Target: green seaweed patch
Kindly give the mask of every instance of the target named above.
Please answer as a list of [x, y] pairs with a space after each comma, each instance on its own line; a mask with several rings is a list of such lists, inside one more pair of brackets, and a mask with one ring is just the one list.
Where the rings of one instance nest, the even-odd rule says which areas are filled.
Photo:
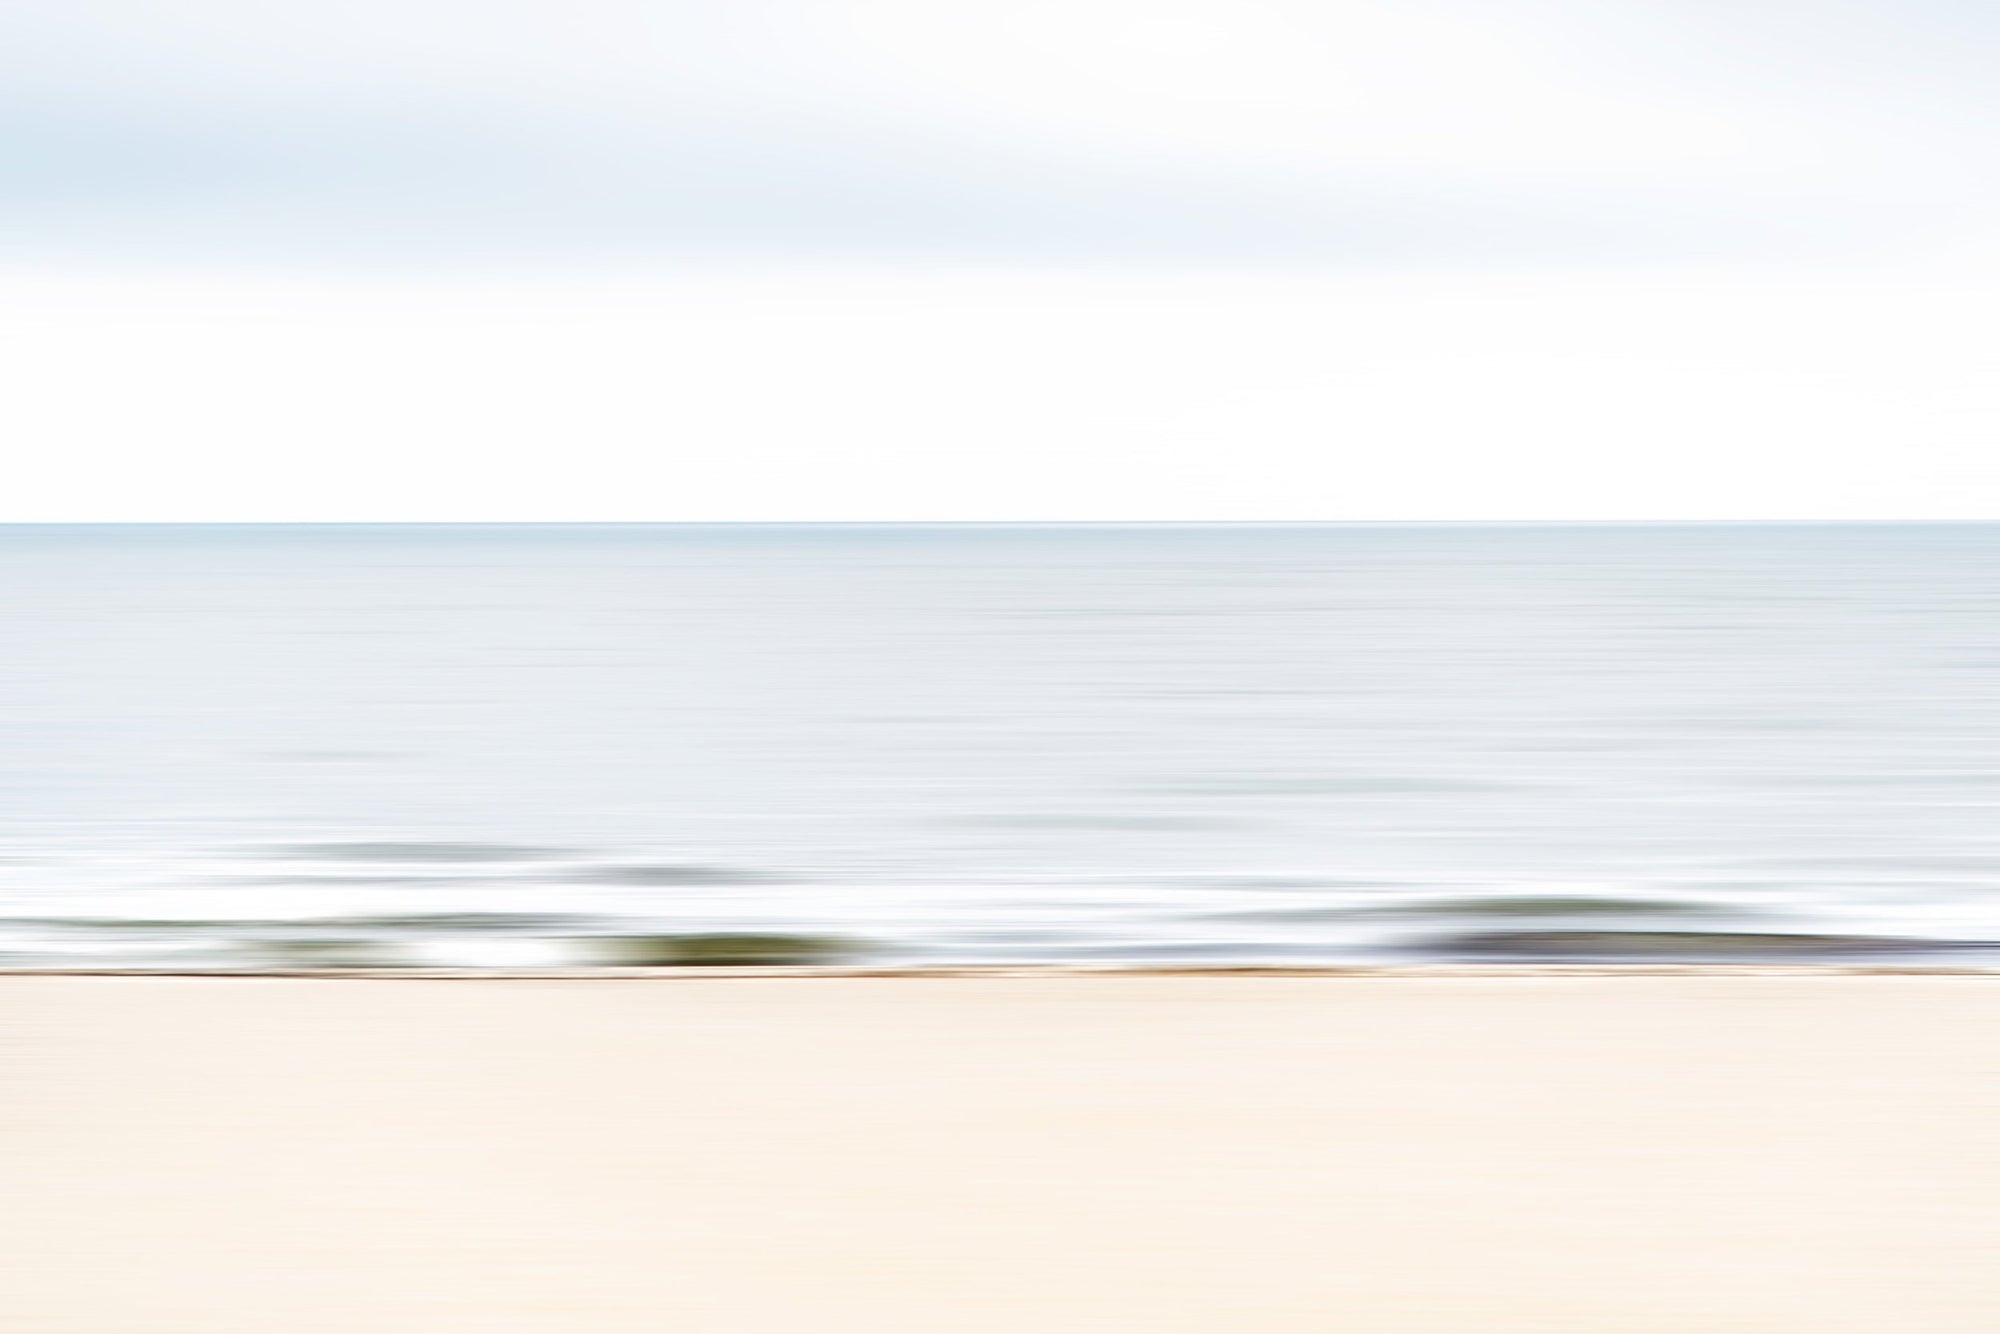
[[233, 929], [280, 925], [273, 922], [231, 920], [168, 919], [74, 917], [17, 917], [0, 919], [0, 930], [93, 930], [147, 932], [176, 931], [195, 929]]
[[391, 946], [379, 940], [352, 938], [324, 938], [260, 942], [255, 947], [255, 958], [278, 967], [309, 969], [388, 968], [407, 966], [410, 961], [403, 957]]
[[646, 967], [734, 966], [796, 966], [835, 963], [851, 957], [858, 948], [856, 942], [837, 937], [772, 933], [709, 933], [697, 934], [622, 936], [595, 942], [595, 949], [604, 962], [615, 965]]

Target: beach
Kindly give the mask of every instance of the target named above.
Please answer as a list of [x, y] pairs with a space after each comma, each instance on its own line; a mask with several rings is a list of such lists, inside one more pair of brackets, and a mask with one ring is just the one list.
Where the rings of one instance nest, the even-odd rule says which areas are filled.
[[1172, 974], [579, 978], [0, 977], [13, 1205], [0, 1223], [7, 1329], [33, 1334], [846, 1334], [1889, 1334], [1982, 1334], [2000, 1326], [2000, 1149], [2000, 984], [1988, 976], [1796, 972], [1753, 975], [1176, 976]]

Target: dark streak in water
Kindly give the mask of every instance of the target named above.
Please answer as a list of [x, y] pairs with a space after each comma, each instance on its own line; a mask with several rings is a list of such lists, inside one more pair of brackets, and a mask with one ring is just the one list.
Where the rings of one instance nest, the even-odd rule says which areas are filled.
[[496, 880], [489, 875], [309, 874], [271, 874], [212, 880], [205, 883], [221, 886], [246, 887], [316, 887], [339, 888], [432, 887], [443, 888], [494, 884]]
[[1983, 875], [2000, 875], [2000, 853], [1960, 855], [1911, 853], [1902, 855], [1884, 856], [1858, 854], [1845, 857], [1759, 858], [1740, 865], [1786, 871], [1841, 872], [1885, 871], [1921, 875], [1927, 872], [1956, 872]]
[[1034, 830], [1044, 829], [1057, 830], [1169, 831], [1217, 830], [1243, 827], [1240, 822], [1199, 817], [1087, 815], [1023, 815], [990, 817], [952, 823], [979, 828]]
[[589, 867], [565, 873], [560, 878], [573, 882], [612, 885], [647, 886], [718, 886], [771, 883], [777, 878], [767, 874], [729, 867], [663, 864], [659, 865], [618, 865]]
[[1729, 915], [1743, 910], [1727, 906], [1684, 900], [1569, 896], [1511, 896], [1471, 897], [1413, 902], [1368, 909], [1371, 913], [1402, 915], [1495, 916], [1510, 917], [1548, 917], [1690, 915]]
[[248, 854], [281, 860], [381, 862], [394, 863], [488, 863], [545, 860], [575, 855], [574, 850], [492, 843], [460, 842], [334, 842], [281, 846]]
[[1157, 788], [1160, 792], [1181, 795], [1226, 796], [1296, 795], [1301, 796], [1396, 796], [1438, 793], [1485, 793], [1528, 790], [1535, 785], [1522, 781], [1481, 781], [1441, 778], [1384, 776], [1324, 778], [1219, 780]]
[[316, 933], [334, 930], [402, 933], [421, 932], [530, 932], [568, 931], [602, 927], [612, 919], [574, 914], [469, 912], [459, 913], [348, 915], [307, 918], [165, 918], [23, 917], [0, 919], [0, 931], [36, 931], [47, 930], [142, 934], [151, 933], [251, 932], [258, 933]]
[[1479, 932], [1436, 938], [1416, 943], [1421, 951], [1446, 958], [1501, 958], [1527, 960], [1628, 960], [1725, 961], [1735, 959], [1837, 959], [1985, 951], [2000, 952], [2000, 942], [1947, 941], [1894, 937], [1852, 936], [1811, 933], [1762, 933], [1590, 930], [1528, 930]]

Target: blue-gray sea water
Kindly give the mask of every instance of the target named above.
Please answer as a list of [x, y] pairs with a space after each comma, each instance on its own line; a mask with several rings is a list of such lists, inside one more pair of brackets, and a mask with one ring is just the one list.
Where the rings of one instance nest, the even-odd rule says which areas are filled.
[[2000, 526], [22, 526], [0, 529], [0, 964], [248, 967], [301, 940], [416, 964], [536, 964], [578, 960], [611, 935], [733, 932], [834, 934], [879, 961], [1304, 962], [1640, 952], [1835, 948], [1927, 957], [1932, 943], [2000, 940]]

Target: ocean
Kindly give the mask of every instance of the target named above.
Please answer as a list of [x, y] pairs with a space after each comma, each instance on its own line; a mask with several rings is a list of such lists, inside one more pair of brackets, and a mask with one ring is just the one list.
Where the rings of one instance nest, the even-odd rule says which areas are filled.
[[634, 958], [619, 942], [744, 935], [813, 940], [860, 962], [1205, 965], [1528, 959], [1979, 959], [2000, 936], [2000, 525], [1524, 525], [1014, 526], [735, 525], [19, 526], [0, 528], [0, 966], [252, 968], [288, 963], [526, 967]]

